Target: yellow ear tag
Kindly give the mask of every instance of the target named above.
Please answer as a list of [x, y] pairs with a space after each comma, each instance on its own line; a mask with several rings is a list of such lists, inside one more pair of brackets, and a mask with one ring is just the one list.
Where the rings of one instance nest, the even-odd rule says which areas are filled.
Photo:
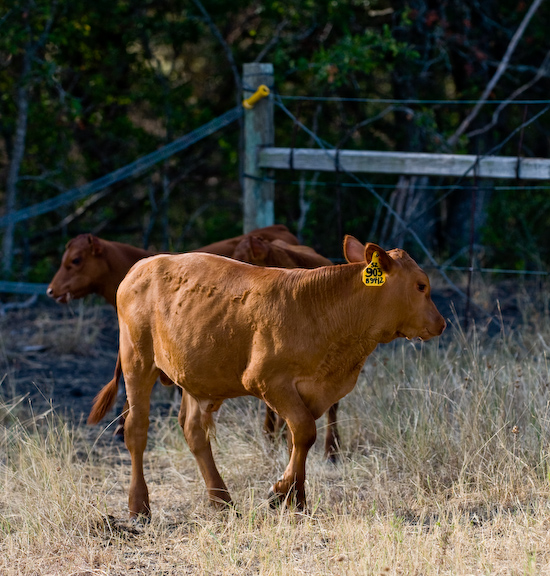
[[362, 279], [363, 283], [367, 286], [380, 286], [384, 284], [386, 280], [386, 275], [382, 269], [380, 265], [379, 256], [379, 252], [374, 252], [370, 264], [362, 271]]

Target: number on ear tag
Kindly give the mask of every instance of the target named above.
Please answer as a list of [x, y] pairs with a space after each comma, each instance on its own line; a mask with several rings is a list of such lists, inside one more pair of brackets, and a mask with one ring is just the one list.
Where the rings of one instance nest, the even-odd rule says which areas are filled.
[[363, 283], [367, 286], [380, 286], [384, 284], [386, 280], [386, 276], [380, 265], [379, 256], [379, 252], [374, 252], [370, 264], [362, 271], [362, 279]]

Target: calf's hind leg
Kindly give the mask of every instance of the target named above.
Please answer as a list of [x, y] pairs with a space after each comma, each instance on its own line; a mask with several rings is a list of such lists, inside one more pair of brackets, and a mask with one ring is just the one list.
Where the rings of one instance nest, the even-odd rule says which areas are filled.
[[143, 472], [143, 457], [147, 442], [150, 406], [150, 397], [153, 386], [157, 377], [158, 371], [151, 369], [147, 372], [136, 369], [132, 366], [129, 371], [125, 371], [129, 411], [124, 426], [125, 432], [124, 436], [126, 445], [130, 453], [132, 466], [131, 482], [129, 492], [129, 509], [131, 518], [135, 518], [140, 515], [150, 517], [151, 513], [150, 509], [148, 491]]
[[263, 428], [264, 432], [270, 439], [274, 439], [275, 435], [276, 428], [277, 422], [277, 414], [270, 408], [266, 405], [266, 410]]
[[340, 445], [340, 441], [337, 423], [337, 419], [338, 401], [329, 408], [326, 414], [326, 428], [324, 452], [325, 458], [331, 462], [336, 463], [338, 459]]
[[179, 417], [179, 422], [190, 449], [196, 460], [206, 485], [209, 497], [212, 503], [220, 507], [224, 507], [232, 503], [231, 497], [225, 484], [218, 471], [214, 461], [210, 442], [205, 420], [209, 421], [212, 417], [211, 413], [202, 414], [200, 407], [197, 401], [184, 390], [182, 390], [182, 399]]

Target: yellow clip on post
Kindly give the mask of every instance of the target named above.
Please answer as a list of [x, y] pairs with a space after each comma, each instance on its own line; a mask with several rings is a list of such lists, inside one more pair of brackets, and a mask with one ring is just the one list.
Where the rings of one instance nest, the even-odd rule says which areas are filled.
[[261, 84], [258, 88], [254, 94], [248, 98], [244, 100], [242, 104], [245, 109], [252, 109], [257, 102], [263, 98], [269, 96], [270, 92], [269, 88], [265, 85]]
[[384, 284], [386, 280], [386, 276], [383, 270], [380, 265], [379, 256], [379, 252], [374, 252], [370, 264], [363, 270], [362, 275], [362, 279], [363, 283], [367, 286], [380, 286]]

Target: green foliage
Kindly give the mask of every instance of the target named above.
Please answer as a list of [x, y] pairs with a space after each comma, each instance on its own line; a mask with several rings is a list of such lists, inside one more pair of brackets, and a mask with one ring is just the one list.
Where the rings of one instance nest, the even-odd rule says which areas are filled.
[[320, 85], [325, 83], [330, 84], [334, 88], [340, 88], [354, 80], [357, 82], [357, 75], [363, 76], [367, 79], [377, 70], [382, 68], [389, 72], [393, 71], [394, 63], [397, 59], [414, 61], [420, 55], [414, 50], [410, 50], [408, 46], [395, 40], [391, 33], [389, 26], [385, 25], [381, 31], [366, 30], [361, 34], [345, 36], [337, 43], [329, 48], [321, 47], [314, 56], [312, 66], [318, 68], [317, 81]]
[[506, 268], [520, 270], [547, 270], [550, 262], [550, 214], [548, 210], [548, 191], [519, 190], [514, 192], [497, 192], [499, 198], [491, 204], [488, 211], [488, 221], [483, 233], [483, 242], [491, 252], [490, 256], [497, 268]]
[[[527, 6], [514, 0], [481, 4], [457, 0], [436, 4], [420, 0], [265, 1], [217, 0], [202, 2], [210, 21], [193, 1], [174, 0], [123, 2], [72, 0], [5, 0], [0, 22], [0, 173], [4, 180], [12, 157], [21, 88], [29, 92], [30, 104], [17, 208], [25, 207], [104, 175], [177, 138], [229, 109], [239, 100], [232, 62], [237, 68], [260, 57], [275, 64], [275, 90], [284, 95], [343, 97], [341, 102], [287, 102], [290, 111], [328, 143], [358, 149], [448, 152], [447, 142], [471, 107], [440, 104], [392, 105], [347, 100], [384, 98], [424, 100], [480, 97], [524, 15]], [[158, 249], [197, 247], [240, 229], [239, 135], [237, 126], [197, 144], [138, 180], [120, 183], [109, 193], [25, 222], [16, 228], [15, 276], [47, 280], [67, 239], [84, 230]], [[304, 191], [310, 205], [301, 233], [308, 242], [332, 256], [340, 256], [341, 232], [352, 232], [362, 239], [394, 242], [396, 225], [368, 192], [345, 189], [342, 175], [322, 175]], [[493, 247], [485, 264], [511, 266], [506, 255], [514, 252], [512, 243], [521, 241], [534, 248], [546, 245], [545, 193], [522, 199], [493, 195], [482, 237]], [[543, 4], [516, 50], [508, 68], [490, 98], [503, 99], [532, 80], [545, 55], [546, 24], [550, 7]], [[448, 237], [461, 242], [460, 230], [446, 216], [467, 200], [457, 191], [438, 204], [435, 193], [415, 192], [419, 205], [436, 205], [416, 226], [424, 234], [429, 219], [431, 237], [443, 255], [449, 250]], [[523, 120], [524, 107], [510, 105], [500, 115], [494, 127], [479, 136], [461, 138], [456, 151], [482, 154], [504, 140]], [[301, 187], [283, 182], [277, 186], [277, 219], [294, 229], [303, 214], [298, 198]], [[522, 155], [549, 156], [549, 121], [545, 115], [523, 135]], [[316, 144], [284, 115], [276, 113], [276, 145], [312, 146]], [[547, 98], [549, 80], [544, 76], [522, 93], [521, 98]], [[369, 180], [389, 202], [396, 177], [371, 176]], [[481, 128], [490, 121], [496, 106], [487, 104], [470, 128]], [[279, 180], [311, 179], [313, 175], [277, 173]], [[528, 266], [543, 265], [550, 256], [541, 249]], [[517, 138], [502, 153], [517, 154]], [[4, 186], [0, 186], [0, 205], [5, 204]], [[28, 54], [31, 70], [23, 69]]]

